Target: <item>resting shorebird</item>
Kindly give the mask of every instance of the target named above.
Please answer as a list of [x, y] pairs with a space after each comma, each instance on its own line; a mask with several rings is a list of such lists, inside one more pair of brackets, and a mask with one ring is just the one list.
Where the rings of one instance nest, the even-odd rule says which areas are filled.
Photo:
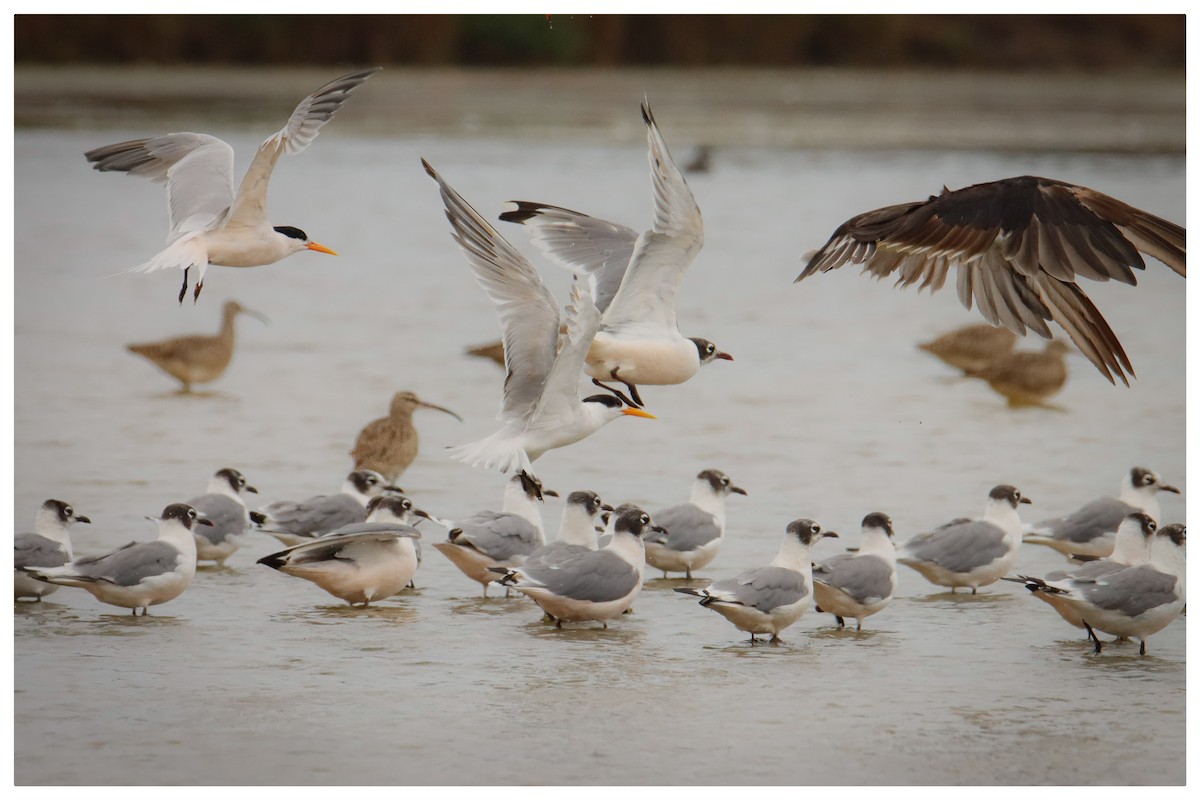
[[729, 477], [719, 470], [707, 469], [698, 474], [693, 483], [689, 502], [670, 507], [653, 513], [656, 524], [665, 529], [666, 535], [651, 533], [644, 538], [647, 563], [663, 572], [664, 579], [669, 572], [684, 572], [687, 579], [692, 579], [692, 570], [706, 567], [717, 555], [725, 532], [725, 499], [731, 494], [748, 495], [745, 490], [731, 483]]
[[845, 616], [856, 620], [858, 630], [862, 630], [863, 619], [882, 610], [890, 603], [896, 587], [896, 550], [893, 542], [894, 532], [892, 521], [886, 514], [875, 512], [863, 518], [861, 544], [856, 552], [838, 554], [813, 567], [814, 594], [818, 611], [832, 613], [840, 627], [845, 627]]
[[268, 184], [279, 155], [303, 152], [351, 93], [379, 68], [349, 74], [332, 81], [301, 101], [283, 128], [260, 145], [236, 195], [233, 186], [233, 149], [225, 142], [208, 134], [180, 133], [123, 142], [90, 150], [84, 155], [96, 170], [124, 172], [166, 183], [169, 208], [168, 246], [148, 261], [125, 272], [149, 272], [179, 267], [184, 273], [179, 302], [186, 296], [190, 268], [198, 269], [193, 298], [198, 301], [207, 266], [250, 267], [271, 264], [304, 249], [335, 255], [334, 251], [309, 239], [303, 230], [289, 226], [271, 226], [267, 217]]
[[265, 506], [262, 511], [251, 515], [262, 531], [269, 534], [285, 545], [290, 546], [305, 542], [348, 524], [365, 521], [367, 501], [387, 492], [402, 493], [400, 488], [388, 484], [382, 475], [372, 470], [355, 470], [347, 476], [339, 493], [331, 495], [317, 495], [300, 502], [278, 501]]
[[717, 581], [702, 589], [676, 587], [677, 592], [701, 597], [700, 605], [718, 612], [741, 630], [751, 634], [750, 644], [756, 643], [756, 635], [771, 635], [770, 643], [780, 643], [779, 633], [797, 621], [812, 606], [812, 584], [811, 547], [823, 537], [838, 537], [836, 532], [823, 531], [820, 525], [809, 519], [797, 519], [787, 526], [783, 542], [775, 559], [766, 566], [742, 572], [734, 578]]
[[1157, 522], [1161, 517], [1161, 509], [1156, 495], [1163, 491], [1180, 494], [1179, 488], [1164, 483], [1155, 471], [1142, 467], [1134, 467], [1123, 477], [1118, 497], [1103, 497], [1089, 502], [1069, 515], [1027, 524], [1025, 528], [1024, 541], [1050, 547], [1068, 556], [1076, 554], [1106, 558], [1113, 553], [1116, 531], [1126, 517], [1135, 512], [1143, 512]]
[[895, 205], [860, 214], [843, 223], [820, 250], [813, 254], [796, 281], [849, 264], [859, 264], [878, 279], [896, 272], [898, 287], [920, 282], [920, 288], [941, 289], [954, 266], [959, 300], [969, 309], [974, 302], [985, 319], [1023, 336], [1028, 329], [1050, 339], [1049, 319], [1059, 324], [1085, 356], [1114, 384], [1113, 373], [1125, 383], [1134, 373], [1120, 342], [1077, 282], [1077, 277], [1137, 284], [1133, 270], [1146, 268], [1140, 252], [1157, 258], [1181, 276], [1186, 274], [1186, 229], [1089, 188], [1041, 177], [1023, 176], [951, 190], [924, 201]]
[[1033, 502], [1013, 486], [999, 485], [990, 491], [983, 518], [979, 520], [957, 519], [934, 530], [909, 539], [898, 550], [898, 562], [913, 568], [933, 584], [950, 587], [952, 594], [959, 587], [970, 587], [974, 595], [980, 586], [990, 585], [1006, 574], [1014, 561], [1022, 539], [1022, 527], [1017, 512], [1018, 505]]
[[1043, 352], [1014, 352], [1001, 357], [970, 375], [986, 382], [996, 392], [1007, 398], [1008, 406], [1040, 405], [1063, 389], [1068, 379], [1066, 356], [1070, 351], [1070, 347], [1062, 341], [1052, 340], [1046, 343]]
[[35, 532], [18, 534], [14, 541], [14, 579], [15, 599], [31, 597], [40, 602], [41, 598], [57, 590], [58, 586], [29, 577], [22, 570], [28, 567], [56, 567], [67, 563], [74, 557], [68, 529], [75, 522], [90, 523], [89, 517], [76, 514], [71, 505], [60, 500], [48, 499], [42, 504], [35, 519]]
[[215, 473], [210, 480], [205, 494], [187, 502], [213, 524], [193, 530], [196, 543], [198, 560], [215, 561], [218, 566], [223, 566], [226, 559], [239, 549], [250, 523], [249, 513], [242, 495], [243, 491], [257, 494], [257, 489], [247, 484], [245, 477], [237, 469], [223, 468]]
[[360, 431], [351, 454], [354, 459], [356, 469], [371, 469], [381, 474], [393, 484], [415, 459], [419, 449], [419, 437], [412, 420], [413, 412], [418, 408], [427, 408], [440, 411], [456, 418], [461, 422], [462, 418], [453, 411], [421, 400], [412, 391], [401, 391], [393, 396], [390, 407], [389, 416], [377, 419], [369, 423]]
[[37, 579], [61, 585], [83, 588], [104, 603], [131, 609], [134, 616], [140, 607], [146, 616], [149, 606], [164, 603], [177, 597], [190, 585], [196, 569], [196, 549], [192, 530], [195, 525], [212, 525], [209, 521], [200, 517], [192, 506], [180, 503], [166, 506], [160, 518], [158, 539], [148, 542], [132, 542], [106, 555], [77, 559], [58, 567], [28, 567], [23, 570]]
[[676, 295], [682, 278], [703, 245], [703, 220], [691, 191], [671, 157], [647, 101], [640, 109], [647, 129], [654, 209], [653, 227], [641, 234], [630, 228], [559, 207], [523, 201], [512, 201], [514, 208], [501, 214], [500, 219], [529, 226], [534, 243], [560, 265], [590, 280], [593, 299], [603, 318], [589, 350], [585, 369], [596, 384], [608, 389], [602, 381], [624, 382], [637, 406], [643, 405], [636, 385], [681, 384], [695, 375], [700, 367], [717, 359], [734, 360], [707, 339], [681, 336], [676, 317]]
[[969, 374], [984, 368], [996, 360], [1011, 353], [1017, 341], [1017, 335], [1007, 328], [981, 323], [960, 328], [918, 345], [919, 349], [930, 353], [944, 362]]
[[575, 285], [566, 313], [568, 330], [559, 343], [559, 312], [555, 300], [532, 265], [422, 159], [426, 172], [437, 182], [454, 235], [482, 288], [496, 305], [504, 335], [507, 368], [500, 419], [504, 427], [486, 439], [450, 449], [451, 456], [475, 466], [533, 473], [531, 463], [547, 451], [577, 442], [622, 415], [654, 417], [613, 395], [594, 395], [581, 399], [579, 388], [583, 361], [600, 322], [600, 315], [592, 301]]
[[245, 308], [235, 301], [227, 301], [223, 307], [221, 328], [216, 335], [205, 335], [201, 334], [175, 337], [155, 342], [126, 345], [127, 350], [143, 357], [182, 383], [181, 393], [190, 393], [194, 384], [213, 382], [222, 375], [232, 359], [235, 344], [234, 320], [238, 313], [244, 313], [268, 323], [268, 319], [258, 312]]

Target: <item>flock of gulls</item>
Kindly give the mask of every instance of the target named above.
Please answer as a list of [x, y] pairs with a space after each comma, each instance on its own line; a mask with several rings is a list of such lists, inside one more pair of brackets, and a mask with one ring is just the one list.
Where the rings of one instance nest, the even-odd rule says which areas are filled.
[[[422, 408], [459, 416], [406, 391], [395, 394], [388, 415], [365, 425], [351, 450], [354, 467], [336, 493], [248, 508], [245, 495], [258, 492], [236, 468], [214, 472], [205, 493], [161, 510], [158, 538], [92, 557], [75, 557], [68, 530], [89, 519], [63, 500], [47, 499], [36, 514], [34, 532], [15, 537], [15, 596], [36, 601], [63, 586], [83, 588], [104, 603], [136, 611], [170, 601], [191, 585], [198, 561], [226, 562], [250, 535], [271, 535], [284, 547], [258, 563], [314, 584], [346, 602], [367, 606], [411, 587], [424, 556], [417, 524], [444, 526], [448, 534], [432, 546], [487, 593], [492, 584], [533, 599], [549, 623], [610, 622], [631, 611], [648, 567], [691, 579], [718, 557], [726, 531], [726, 499], [748, 493], [717, 468], [697, 473], [687, 502], [653, 511], [630, 504], [611, 505], [588, 489], [567, 494], [557, 537], [547, 543], [541, 509], [551, 491], [535, 472], [534, 461], [551, 449], [568, 447], [622, 416], [648, 418], [643, 388], [685, 383], [707, 364], [734, 359], [710, 339], [680, 333], [674, 298], [704, 240], [701, 210], [673, 159], [647, 100], [640, 105], [648, 143], [654, 218], [635, 228], [546, 203], [513, 200], [498, 218], [523, 227], [535, 246], [576, 278], [563, 308], [532, 264], [427, 161], [421, 163], [436, 186], [453, 239], [498, 314], [502, 340], [490, 348], [505, 366], [498, 430], [481, 440], [449, 449], [451, 458], [506, 475], [501, 507], [448, 521], [415, 506], [396, 483], [419, 452], [413, 413]], [[988, 321], [921, 346], [1017, 403], [1041, 402], [1062, 387], [1040, 356], [1060, 361], [1068, 346], [1052, 339], [1045, 353], [1014, 353], [1016, 339], [1030, 330], [1049, 340], [1054, 322], [1111, 383], [1135, 375], [1124, 348], [1076, 279], [1135, 281], [1145, 253], [1185, 276], [1185, 229], [1092, 189], [1024, 175], [859, 214], [838, 227], [825, 245], [808, 256], [797, 281], [850, 264], [902, 285], [939, 290], [953, 272], [959, 300]], [[990, 489], [981, 518], [960, 518], [899, 543], [887, 513], [865, 515], [860, 547], [814, 564], [811, 550], [820, 539], [839, 535], [808, 518], [788, 522], [776, 558], [728, 579], [676, 588], [751, 635], [774, 641], [810, 609], [857, 623], [886, 609], [895, 592], [897, 563], [910, 567], [934, 585], [975, 592], [1002, 579], [1020, 582], [1102, 649], [1098, 632], [1145, 641], [1180, 615], [1185, 603], [1185, 526], [1159, 523], [1158, 492], [1180, 492], [1149, 469], [1135, 466], [1124, 475], [1119, 496], [1094, 500], [1067, 517], [1023, 524], [1017, 511], [1031, 500], [1010, 484]], [[166, 182], [170, 226], [165, 249], [131, 271], [182, 270], [181, 304], [194, 271], [193, 302], [198, 302], [209, 265], [246, 268], [273, 263], [303, 250], [337, 255], [296, 227], [270, 225], [267, 210], [268, 183], [280, 155], [302, 152], [375, 68], [337, 78], [300, 102], [283, 128], [263, 142], [235, 192], [231, 146], [208, 134], [178, 133], [102, 146], [84, 155], [97, 168]], [[232, 356], [236, 315], [267, 318], [232, 301], [225, 304], [219, 333], [128, 346], [178, 380], [184, 390], [219, 377]], [[1010, 574], [1021, 544], [1050, 546], [1071, 560], [1063, 569], [1040, 576]], [[1033, 370], [1047, 375], [1034, 388], [1015, 377]]]

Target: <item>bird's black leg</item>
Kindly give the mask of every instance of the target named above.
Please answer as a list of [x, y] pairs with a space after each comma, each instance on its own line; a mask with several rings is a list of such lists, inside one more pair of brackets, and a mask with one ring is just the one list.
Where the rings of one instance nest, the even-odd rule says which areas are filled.
[[1084, 624], [1089, 636], [1094, 641], [1094, 654], [1101, 654], [1102, 647], [1101, 642], [1089, 623], [1084, 620]]
[[629, 391], [630, 395], [634, 402], [629, 405], [634, 405], [638, 408], [643, 408], [644, 404], [637, 390], [636, 385], [630, 383], [619, 377], [619, 367], [611, 370], [610, 374], [613, 380], [617, 380], [623, 383]]
[[194, 304], [198, 301], [198, 297], [201, 292], [203, 284], [203, 281], [200, 281], [195, 284], [194, 289]]
[[593, 384], [613, 394], [625, 404], [632, 407], [638, 407], [631, 398], [619, 390], [605, 384], [596, 379], [592, 379]]
[[189, 268], [185, 268], [184, 273], [182, 286], [178, 298], [178, 303], [181, 305], [186, 294], [188, 286], [188, 278]]
[[835, 616], [838, 623], [839, 628], [845, 628], [845, 622], [843, 617], [836, 615]]
[[1140, 644], [1139, 653], [1142, 656], [1146, 655], [1146, 649], [1144, 640], [1142, 640]]

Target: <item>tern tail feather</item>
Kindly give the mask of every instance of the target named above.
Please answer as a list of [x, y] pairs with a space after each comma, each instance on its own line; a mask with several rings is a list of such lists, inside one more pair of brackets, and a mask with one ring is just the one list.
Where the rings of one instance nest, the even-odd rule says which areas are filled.
[[520, 446], [518, 439], [506, 430], [501, 430], [482, 440], [448, 448], [449, 456], [472, 466], [480, 466], [505, 472], [524, 470], [532, 474], [531, 460], [524, 448]]

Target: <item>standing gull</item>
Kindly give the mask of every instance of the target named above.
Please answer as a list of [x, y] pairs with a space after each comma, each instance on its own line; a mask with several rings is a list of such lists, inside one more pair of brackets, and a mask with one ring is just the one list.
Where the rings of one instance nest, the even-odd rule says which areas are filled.
[[1042, 590], [1048, 588], [1047, 581], [1058, 582], [1074, 580], [1093, 581], [1111, 573], [1148, 562], [1150, 554], [1150, 545], [1158, 526], [1152, 518], [1141, 512], [1134, 512], [1125, 518], [1118, 528], [1113, 551], [1111, 556], [1085, 562], [1080, 566], [1071, 570], [1058, 570], [1047, 573], [1042, 579], [1021, 575], [1016, 578], [1005, 577], [1004, 580], [1024, 583], [1036, 597], [1051, 606], [1070, 624], [1082, 630], [1086, 627], [1085, 621], [1076, 608], [1066, 600], [1062, 593]]
[[703, 246], [703, 219], [692, 192], [671, 157], [647, 101], [640, 106], [647, 133], [654, 211], [653, 227], [641, 234], [630, 228], [559, 207], [517, 200], [499, 219], [529, 226], [534, 243], [555, 261], [578, 275], [589, 277], [594, 302], [602, 314], [601, 326], [588, 351], [586, 369], [595, 382], [618, 381], [625, 384], [637, 406], [643, 405], [636, 385], [681, 384], [695, 375], [702, 366], [718, 359], [734, 360], [705, 338], [681, 336], [676, 315], [676, 294], [685, 273]]
[[1118, 527], [1129, 514], [1141, 511], [1157, 522], [1162, 516], [1156, 495], [1162, 491], [1180, 494], [1178, 487], [1165, 484], [1155, 471], [1142, 467], [1133, 467], [1123, 478], [1118, 498], [1104, 497], [1089, 502], [1071, 514], [1026, 525], [1025, 542], [1048, 546], [1066, 555], [1078, 554], [1105, 557], [1113, 553], [1114, 539]]
[[461, 417], [453, 411], [424, 401], [411, 391], [400, 391], [393, 396], [388, 416], [374, 420], [361, 429], [351, 454], [357, 469], [371, 469], [380, 473], [390, 482], [394, 483], [416, 458], [419, 448], [419, 437], [412, 420], [413, 412], [418, 408], [427, 408], [440, 411], [462, 421]]
[[180, 393], [191, 393], [193, 384], [213, 382], [222, 375], [231, 361], [235, 344], [234, 329], [234, 318], [240, 313], [245, 313], [267, 323], [267, 318], [260, 313], [244, 307], [235, 301], [227, 301], [223, 308], [221, 328], [216, 335], [190, 335], [171, 338], [155, 342], [127, 345], [127, 350], [145, 358], [181, 383]]
[[812, 582], [811, 547], [823, 537], [837, 537], [838, 533], [823, 531], [819, 524], [809, 519], [798, 519], [788, 524], [781, 547], [776, 557], [766, 566], [742, 572], [734, 578], [717, 581], [702, 589], [676, 587], [677, 592], [701, 597], [700, 605], [718, 612], [741, 630], [751, 634], [750, 644], [756, 643], [756, 635], [771, 635], [770, 643], [780, 643], [779, 633], [799, 620], [812, 604]]
[[618, 515], [612, 539], [605, 547], [597, 550], [583, 550], [565, 556], [554, 563], [534, 566], [528, 564], [509, 569], [493, 568], [495, 572], [503, 574], [502, 585], [509, 586], [531, 597], [561, 628], [564, 621], [600, 621], [606, 629], [607, 623], [631, 607], [642, 586], [645, 560], [641, 537], [655, 526], [647, 512], [634, 508]]
[[490, 568], [514, 566], [523, 562], [528, 555], [544, 543], [543, 525], [540, 508], [545, 495], [557, 497], [557, 493], [543, 487], [541, 481], [529, 473], [522, 471], [507, 480], [501, 512], [481, 511], [465, 519], [452, 522], [433, 519], [449, 529], [448, 540], [432, 545], [468, 577], [482, 584], [485, 598], [490, 583], [500, 579]]
[[348, 475], [339, 493], [331, 495], [317, 495], [300, 502], [278, 501], [263, 507], [258, 523], [262, 531], [269, 534], [287, 546], [303, 543], [348, 524], [365, 521], [366, 503], [372, 498], [387, 492], [402, 493], [401, 489], [386, 482], [382, 475], [372, 470], [355, 470]]
[[60, 585], [83, 588], [104, 603], [131, 609], [134, 616], [140, 607], [146, 616], [149, 607], [169, 601], [180, 595], [191, 583], [196, 567], [196, 549], [192, 529], [196, 525], [212, 525], [210, 521], [198, 517], [197, 512], [187, 504], [178, 503], [166, 506], [160, 518], [158, 539], [148, 542], [132, 542], [106, 555], [77, 559], [61, 566], [40, 568], [28, 567], [24, 570], [35, 578]]
[[1090, 578], [1073, 578], [1066, 580], [1026, 584], [1032, 591], [1057, 593], [1079, 613], [1095, 645], [1094, 652], [1098, 654], [1103, 650], [1095, 629], [1123, 638], [1136, 638], [1140, 641], [1139, 654], [1146, 655], [1146, 638], [1168, 626], [1179, 615], [1186, 603], [1185, 527], [1179, 523], [1159, 528], [1150, 549], [1149, 562]]
[[1006, 328], [983, 323], [963, 327], [942, 335], [928, 342], [919, 344], [918, 348], [969, 374], [984, 368], [994, 361], [1012, 352], [1017, 340], [1016, 334]]
[[315, 540], [261, 558], [258, 562], [284, 573], [311, 581], [329, 593], [353, 605], [361, 603], [365, 608], [372, 602], [390, 597], [402, 591], [412, 579], [419, 564], [414, 541], [421, 535], [412, 525], [415, 517], [428, 517], [427, 513], [413, 508], [409, 499], [396, 495], [373, 497], [367, 506], [366, 521], [344, 526]]
[[1092, 189], [1042, 177], [1023, 176], [970, 186], [921, 201], [890, 206], [857, 215], [837, 228], [827, 243], [810, 258], [796, 281], [849, 264], [859, 264], [878, 279], [896, 272], [898, 287], [920, 282], [920, 289], [940, 290], [954, 266], [959, 300], [969, 309], [974, 302], [982, 316], [1023, 336], [1028, 328], [1046, 339], [1052, 336], [1046, 321], [1058, 322], [1081, 351], [1111, 383], [1114, 375], [1126, 383], [1133, 372], [1129, 359], [1108, 324], [1076, 280], [1080, 278], [1136, 284], [1134, 269], [1146, 269], [1141, 253], [1155, 257], [1183, 277], [1186, 273], [1186, 229]]
[[861, 543], [857, 552], [834, 555], [813, 568], [812, 575], [817, 611], [833, 613], [840, 628], [845, 626], [844, 616], [854, 618], [857, 623], [857, 630], [861, 630], [863, 619], [880, 611], [890, 603], [896, 587], [896, 552], [893, 540], [894, 532], [892, 521], [886, 514], [874, 512], [863, 518]]
[[916, 570], [932, 583], [950, 587], [952, 594], [959, 587], [970, 587], [974, 595], [980, 586], [990, 585], [1006, 574], [1014, 561], [1021, 542], [1021, 524], [1017, 511], [1019, 505], [1033, 502], [1013, 486], [1001, 485], [991, 489], [982, 520], [959, 519], [906, 541], [899, 549], [898, 561]]
[[507, 472], [518, 470], [532, 472], [531, 462], [550, 449], [567, 446], [590, 435], [604, 425], [624, 415], [654, 418], [639, 408], [627, 407], [623, 400], [611, 395], [597, 395], [581, 398], [579, 388], [583, 361], [601, 320], [593, 302], [575, 285], [567, 311], [567, 332], [559, 342], [559, 307], [533, 266], [482, 217], [453, 190], [427, 162], [421, 160], [427, 173], [437, 182], [455, 238], [466, 257], [480, 285], [497, 307], [505, 344], [507, 373], [503, 388], [502, 429], [482, 440], [450, 449], [451, 456], [469, 464]]
[[555, 540], [539, 547], [530, 553], [524, 562], [525, 566], [532, 567], [551, 566], [561, 559], [585, 550], [593, 551], [598, 549], [596, 523], [603, 511], [613, 512], [613, 506], [606, 504], [594, 491], [581, 490], [570, 493], [565, 502], [558, 535]]
[[69, 534], [69, 527], [76, 522], [91, 523], [87, 516], [78, 515], [70, 504], [54, 499], [48, 499], [41, 506], [35, 518], [34, 532], [18, 534], [14, 541], [14, 587], [16, 600], [31, 597], [40, 602], [42, 597], [58, 590], [56, 585], [31, 578], [22, 571], [26, 568], [35, 567], [57, 567], [65, 564], [73, 558], [72, 546]]
[[206, 494], [192, 499], [187, 502], [213, 525], [192, 529], [196, 542], [198, 560], [204, 561], [211, 560], [223, 567], [225, 560], [239, 548], [250, 523], [249, 513], [242, 497], [242, 492], [257, 493], [257, 489], [247, 484], [245, 477], [237, 469], [223, 468], [215, 473], [209, 482]]
[[650, 533], [644, 539], [647, 563], [662, 571], [665, 579], [668, 572], [684, 572], [687, 579], [692, 579], [692, 569], [700, 569], [708, 565], [718, 553], [725, 530], [725, 498], [732, 493], [747, 495], [745, 490], [731, 483], [729, 477], [719, 470], [707, 469], [697, 475], [692, 487], [690, 501], [653, 513], [656, 524], [665, 529], [669, 535]]
[[194, 299], [198, 301], [207, 266], [250, 267], [271, 264], [303, 249], [335, 255], [334, 251], [309, 239], [302, 230], [289, 226], [271, 226], [267, 217], [268, 184], [279, 155], [302, 152], [358, 86], [376, 72], [378, 68], [348, 74], [328, 83], [300, 102], [284, 127], [261, 144], [235, 195], [232, 149], [226, 142], [207, 134], [180, 133], [123, 142], [90, 150], [84, 155], [96, 170], [123, 172], [166, 183], [169, 212], [168, 246], [148, 261], [126, 272], [146, 272], [174, 268], [183, 270], [183, 283], [178, 299], [181, 304], [187, 290], [189, 269], [197, 268]]

